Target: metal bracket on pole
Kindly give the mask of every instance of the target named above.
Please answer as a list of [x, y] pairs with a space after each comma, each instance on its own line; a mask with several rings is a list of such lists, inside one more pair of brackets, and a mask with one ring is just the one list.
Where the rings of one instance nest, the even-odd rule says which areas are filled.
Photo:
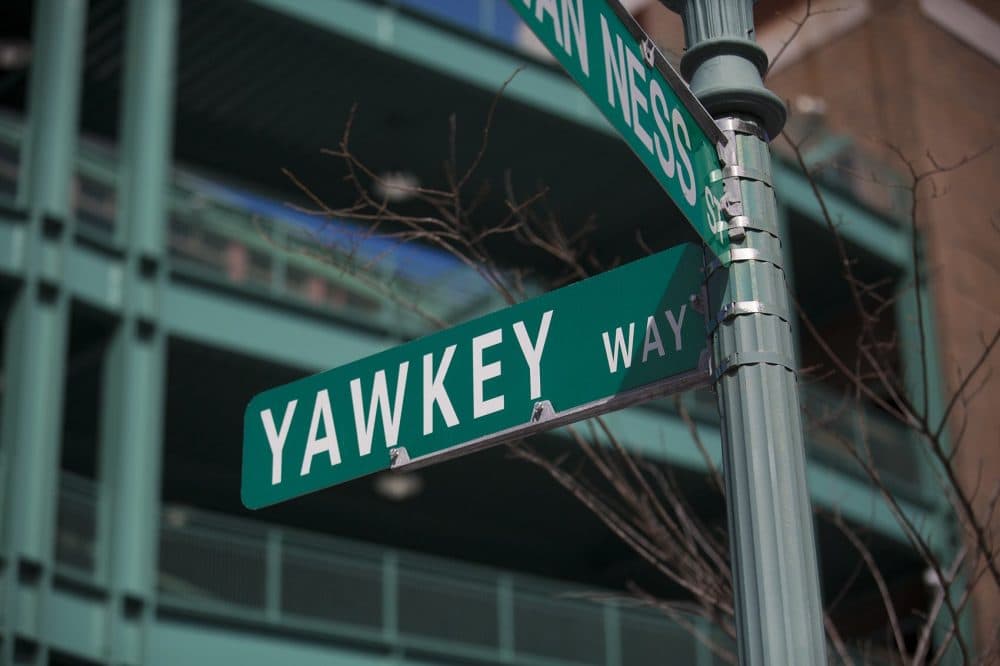
[[769, 176], [762, 171], [737, 164], [728, 165], [721, 169], [713, 171], [710, 175], [709, 180], [713, 182], [723, 180], [729, 182], [736, 179], [752, 180], [764, 183], [770, 187], [772, 184]]
[[555, 417], [556, 413], [550, 401], [546, 400], [536, 402], [533, 406], [530, 421], [533, 423], [539, 423], [547, 421]]
[[707, 322], [707, 314], [708, 310], [707, 305], [707, 295], [706, 290], [703, 286], [699, 293], [690, 295], [689, 300], [691, 307], [694, 311], [706, 316], [706, 324]]
[[752, 228], [752, 222], [748, 216], [742, 215], [738, 215], [729, 219], [725, 228], [731, 241], [736, 242], [743, 242], [748, 228]]
[[728, 372], [742, 366], [764, 364], [780, 366], [794, 373], [794, 366], [792, 362], [786, 355], [776, 352], [737, 352], [723, 359], [713, 373], [713, 380], [716, 381]]
[[657, 49], [655, 43], [647, 36], [641, 43], [640, 47], [645, 62], [649, 68], [654, 68], [656, 64], [656, 55]]
[[720, 125], [726, 141], [717, 143], [716, 148], [722, 168], [709, 175], [712, 182], [723, 180], [723, 194], [719, 201], [719, 209], [722, 216], [726, 220], [730, 239], [740, 243], [745, 237], [745, 230], [740, 226], [732, 226], [731, 219], [745, 219], [742, 197], [739, 180], [742, 174], [738, 162], [738, 151], [734, 131]]
[[727, 303], [717, 312], [714, 321], [709, 322], [709, 335], [711, 335], [719, 325], [728, 320], [738, 316], [752, 314], [762, 314], [771, 316], [775, 316], [787, 322], [789, 318], [787, 314], [759, 301], [753, 300], [751, 301], [738, 301]]
[[755, 123], [734, 117], [724, 117], [715, 121], [724, 134], [736, 133], [755, 136], [765, 142], [769, 142], [767, 134], [760, 126]]
[[711, 259], [706, 266], [706, 278], [710, 276], [717, 270], [724, 267], [727, 267], [733, 263], [741, 261], [761, 261], [774, 264], [780, 268], [780, 264], [768, 257], [758, 249], [752, 248], [734, 248], [722, 253], [720, 257]]
[[396, 469], [405, 466], [411, 462], [411, 459], [406, 448], [402, 446], [398, 446], [389, 450], [390, 460], [390, 469]]
[[773, 230], [745, 215], [740, 215], [729, 219], [727, 225], [723, 227], [729, 234], [731, 240], [735, 242], [742, 242], [748, 230], [766, 233], [776, 238], [778, 237]]

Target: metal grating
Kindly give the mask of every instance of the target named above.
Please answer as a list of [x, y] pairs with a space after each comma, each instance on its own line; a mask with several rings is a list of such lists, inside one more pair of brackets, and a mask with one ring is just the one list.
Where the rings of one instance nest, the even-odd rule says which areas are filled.
[[[176, 505], [164, 506], [160, 534], [159, 583], [160, 603], [246, 617], [248, 612], [290, 628], [300, 628], [307, 621], [332, 635], [358, 641], [364, 628], [375, 641], [389, 626], [398, 628], [400, 646], [420, 646], [443, 655], [466, 654], [469, 649], [500, 652], [499, 571], [411, 554], [403, 555], [380, 547], [291, 530]], [[514, 650], [510, 664], [604, 665], [607, 661], [604, 604], [561, 597], [558, 589], [542, 582], [519, 579], [514, 588]], [[95, 535], [96, 484], [91, 480], [63, 472], [60, 486], [57, 564], [92, 571]], [[705, 656], [682, 628], [645, 611], [620, 610], [622, 666], [656, 663], [668, 653], [674, 663], [696, 663], [692, 656]]]
[[[622, 666], [644, 666], [657, 663], [694, 664], [698, 663], [696, 646], [685, 629], [662, 618], [646, 617], [638, 613], [630, 614], [623, 613], [620, 628], [621, 634]], [[664, 658], [669, 654], [669, 659]]]
[[521, 593], [515, 596], [515, 648], [517, 653], [526, 653], [537, 656], [564, 659], [583, 664], [605, 664], [605, 640], [603, 616], [603, 607], [595, 603], [577, 602], [538, 595]]
[[221, 534], [181, 527], [177, 528], [164, 525], [160, 537], [160, 567], [161, 587], [164, 592], [181, 595], [196, 600], [224, 602], [250, 608], [263, 608], [265, 604], [266, 565], [263, 541], [227, 538]]
[[382, 579], [380, 567], [360, 560], [298, 547], [285, 547], [282, 552], [281, 573], [281, 612], [309, 618], [366, 626], [376, 629], [382, 626]]
[[417, 636], [434, 638], [495, 648], [498, 643], [497, 596], [495, 581], [474, 581], [438, 574], [427, 574], [403, 567], [399, 574], [399, 628], [401, 633]]

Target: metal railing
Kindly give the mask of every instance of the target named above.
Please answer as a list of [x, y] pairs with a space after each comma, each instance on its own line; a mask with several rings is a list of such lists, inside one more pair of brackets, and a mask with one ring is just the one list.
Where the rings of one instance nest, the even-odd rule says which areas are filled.
[[[298, 213], [279, 202], [176, 168], [169, 188], [167, 247], [171, 272], [325, 313], [368, 327], [389, 331], [407, 338], [428, 333], [428, 323], [414, 312], [418, 308], [446, 322], [457, 312], [472, 314], [498, 306], [500, 298], [456, 259], [424, 248], [371, 237], [364, 229], [340, 220], [317, 219]], [[117, 157], [114, 148], [92, 138], [80, 138], [71, 196], [76, 232], [94, 242], [113, 247], [122, 247], [125, 231], [119, 227]], [[24, 129], [22, 119], [0, 112], [0, 202], [13, 207], [20, 173], [19, 147]]]
[[[684, 629], [664, 617], [644, 609], [584, 598], [590, 590], [488, 568], [236, 518], [178, 505], [167, 505], [162, 510], [159, 543], [159, 606], [230, 621], [261, 623], [299, 633], [305, 631], [349, 642], [400, 647], [469, 661], [546, 666], [636, 666], [659, 662], [665, 653], [672, 655], [674, 663], [713, 664], [711, 652]], [[64, 472], [60, 485], [56, 565], [77, 575], [94, 576], [96, 483]]]

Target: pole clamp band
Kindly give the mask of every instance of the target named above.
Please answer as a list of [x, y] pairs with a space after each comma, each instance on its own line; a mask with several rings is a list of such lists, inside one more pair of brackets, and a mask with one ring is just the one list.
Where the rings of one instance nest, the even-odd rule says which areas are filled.
[[761, 251], [755, 248], [733, 248], [724, 252], [718, 257], [713, 257], [708, 263], [706, 269], [706, 278], [711, 275], [720, 268], [727, 267], [735, 262], [744, 261], [769, 261]]
[[794, 367], [786, 356], [777, 352], [737, 352], [725, 358], [713, 372], [713, 379], [716, 381], [728, 372], [743, 366], [765, 364], [782, 367], [794, 373]]
[[740, 242], [744, 240], [747, 231], [753, 231], [766, 233], [773, 237], [777, 237], [774, 232], [763, 225], [753, 221], [749, 216], [743, 215], [737, 215], [728, 219], [724, 228], [728, 233], [731, 241]]
[[728, 219], [725, 229], [731, 241], [736, 242], [742, 242], [746, 236], [746, 230], [751, 223], [750, 218], [744, 215], [736, 215]]
[[755, 299], [750, 301], [736, 301], [725, 304], [719, 311], [716, 318], [719, 323], [731, 317], [746, 314], [755, 314], [768, 313], [768, 307], [763, 303]]
[[743, 215], [731, 217], [728, 221], [726, 228], [730, 230], [739, 229], [755, 231], [767, 233], [772, 236], [776, 235], [763, 225], [755, 222], [749, 216]]
[[728, 303], [721, 308], [717, 313], [714, 321], [710, 323], [709, 335], [713, 334], [720, 324], [728, 320], [742, 315], [755, 314], [759, 314], [771, 316], [775, 316], [782, 320], [787, 322], [788, 318], [786, 314], [759, 301], [737, 301]]
[[733, 217], [728, 220], [727, 228], [731, 230], [734, 229], [756, 229], [748, 215], [739, 215]]
[[768, 141], [767, 135], [761, 127], [753, 122], [734, 117], [724, 117], [715, 122], [723, 132], [733, 132], [746, 135], [754, 136], [766, 142]]
[[760, 182], [772, 187], [771, 179], [762, 171], [736, 164], [722, 167], [722, 170], [715, 170], [711, 173], [709, 178], [711, 182], [733, 178], [740, 178]]

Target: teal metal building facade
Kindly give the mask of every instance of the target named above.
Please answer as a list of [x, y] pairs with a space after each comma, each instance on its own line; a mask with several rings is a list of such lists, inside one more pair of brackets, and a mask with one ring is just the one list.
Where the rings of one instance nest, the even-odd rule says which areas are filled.
[[[552, 206], [569, 227], [594, 214], [593, 242], [606, 257], [634, 255], [637, 231], [654, 248], [691, 239], [667, 201], [585, 98], [561, 72], [517, 50], [503, 2], [479, 1], [458, 26], [420, 4], [355, 0], [34, 0], [12, 9], [10, 22], [32, 43], [30, 68], [4, 74], [0, 114], [0, 306], [3, 347], [0, 424], [0, 664], [515, 664], [527, 666], [716, 663], [713, 654], [681, 627], [648, 609], [597, 599], [652, 575], [590, 514], [537, 469], [494, 450], [421, 472], [422, 493], [394, 503], [365, 479], [253, 514], [239, 504], [242, 410], [249, 398], [265, 388], [358, 358], [429, 331], [427, 325], [359, 277], [330, 266], [329, 256], [347, 253], [355, 227], [318, 228], [281, 203], [302, 201], [280, 169], [286, 166], [333, 201], [350, 202], [333, 161], [319, 152], [338, 143], [351, 105], [359, 105], [351, 144], [381, 169], [411, 171], [429, 183], [447, 155], [451, 113], [460, 160], [476, 155], [487, 110], [500, 86], [525, 62], [498, 105], [483, 171], [499, 182], [509, 168], [516, 188], [546, 182]], [[919, 589], [921, 572], [889, 510], [825, 433], [852, 434], [862, 420], [853, 410], [837, 410], [830, 388], [804, 382], [805, 401], [823, 423], [807, 430], [810, 493], [817, 509], [837, 513], [864, 529], [894, 582]], [[810, 185], [792, 165], [776, 160], [775, 177], [791, 279], [802, 306], [832, 331], [849, 304], [828, 280], [837, 268]], [[709, 520], [724, 526], [725, 508], [704, 483], [705, 463], [671, 400], [613, 413], [607, 419], [629, 450], [673, 471]], [[371, 270], [442, 319], [455, 322], [502, 306], [500, 300], [448, 258], [427, 249], [406, 248], [371, 263]], [[908, 286], [908, 229], [833, 179], [820, 184], [864, 272]], [[907, 431], [873, 412], [864, 419], [877, 461], [915, 524], [946, 532], [944, 514], [907, 447]], [[849, 548], [821, 518], [816, 533], [825, 595], [836, 593], [855, 565]], [[714, 397], [697, 391], [682, 398], [705, 442], [719, 444]], [[904, 297], [896, 306], [904, 369], [910, 362], [913, 301]], [[819, 160], [851, 147], [833, 136], [812, 156]], [[862, 585], [846, 596], [859, 610], [876, 597]], [[569, 447], [568, 437], [555, 432], [538, 446]], [[512, 263], [525, 251], [511, 244], [496, 249]], [[801, 336], [800, 355], [807, 366], [817, 351]], [[325, 254], [312, 247], [317, 237], [330, 240]], [[501, 210], [497, 203], [483, 207], [484, 220]], [[861, 622], [858, 635], [878, 630]]]

